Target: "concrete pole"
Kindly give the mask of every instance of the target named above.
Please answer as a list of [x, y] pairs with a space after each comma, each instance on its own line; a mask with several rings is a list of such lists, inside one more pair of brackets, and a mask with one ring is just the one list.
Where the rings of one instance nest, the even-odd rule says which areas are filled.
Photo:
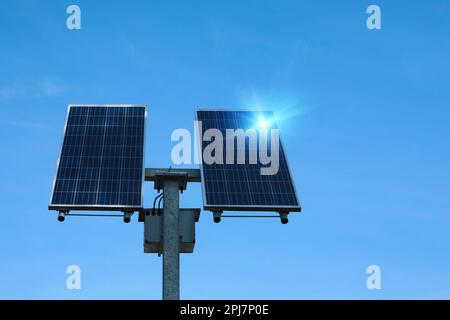
[[180, 300], [180, 288], [179, 284], [180, 278], [179, 269], [180, 271], [179, 262], [180, 241], [179, 230], [179, 181], [176, 179], [165, 178], [163, 182], [164, 199], [163, 224], [162, 255], [163, 253], [163, 300]]

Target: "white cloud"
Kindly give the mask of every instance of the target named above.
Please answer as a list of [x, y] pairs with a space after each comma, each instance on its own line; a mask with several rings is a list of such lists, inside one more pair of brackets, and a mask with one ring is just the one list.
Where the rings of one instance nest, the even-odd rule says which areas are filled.
[[13, 97], [17, 96], [17, 88], [10, 86], [6, 87], [4, 87], [0, 88], [0, 98], [5, 99], [13, 98]]
[[41, 88], [42, 93], [46, 96], [50, 96], [50, 97], [54, 96], [58, 96], [68, 91], [67, 87], [61, 83], [50, 79], [45, 79], [41, 81], [39, 85]]
[[71, 88], [62, 82], [53, 78], [47, 77], [46, 78], [42, 78], [30, 83], [19, 82], [8, 84], [4, 86], [0, 86], [0, 99], [11, 99], [25, 97], [32, 97], [36, 98], [43, 97], [56, 97], [68, 92]]
[[10, 124], [15, 127], [26, 129], [37, 130], [45, 130], [49, 128], [48, 124], [33, 121], [21, 120], [15, 120], [10, 123]]

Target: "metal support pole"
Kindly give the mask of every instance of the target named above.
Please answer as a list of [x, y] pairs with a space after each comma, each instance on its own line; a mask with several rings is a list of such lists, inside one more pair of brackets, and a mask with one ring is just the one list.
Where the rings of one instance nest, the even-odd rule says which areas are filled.
[[163, 231], [162, 247], [163, 261], [163, 300], [179, 300], [180, 296], [179, 281], [180, 281], [179, 266], [180, 239], [179, 234], [179, 180], [167, 178], [163, 181], [164, 196]]

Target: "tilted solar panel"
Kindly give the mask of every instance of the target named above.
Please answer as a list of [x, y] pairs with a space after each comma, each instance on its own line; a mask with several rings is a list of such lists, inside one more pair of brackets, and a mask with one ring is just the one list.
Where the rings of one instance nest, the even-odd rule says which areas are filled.
[[49, 207], [50, 210], [117, 210], [121, 211], [139, 209], [143, 206], [144, 154], [144, 142], [146, 111], [146, 107], [138, 105], [71, 105], [69, 107], [62, 146]]
[[[284, 151], [280, 141], [276, 137], [279, 132], [272, 112], [238, 111], [206, 110], [197, 110], [196, 115], [203, 162], [201, 166], [204, 209], [214, 211], [269, 211], [288, 212], [301, 210]], [[223, 150], [219, 150], [221, 145]]]

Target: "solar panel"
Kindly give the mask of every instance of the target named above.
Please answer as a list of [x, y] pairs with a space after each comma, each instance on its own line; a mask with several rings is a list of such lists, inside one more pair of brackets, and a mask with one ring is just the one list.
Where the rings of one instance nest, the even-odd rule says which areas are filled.
[[63, 140], [49, 207], [50, 210], [108, 210], [133, 211], [142, 208], [143, 204], [144, 160], [144, 142], [146, 107], [138, 105], [70, 105], [68, 111]]
[[[280, 141], [272, 140], [272, 133], [277, 133], [278, 131], [273, 112], [210, 110], [198, 110], [196, 114], [202, 157], [201, 169], [204, 209], [212, 211], [267, 211], [288, 212], [301, 210], [284, 151]], [[268, 170], [271, 164], [267, 161], [267, 156], [272, 156], [273, 163], [278, 162], [278, 167]], [[222, 151], [210, 146], [214, 141], [216, 146], [222, 145]], [[240, 138], [233, 134], [245, 132], [244, 136]], [[205, 159], [213, 155], [213, 159]], [[222, 139], [221, 143], [216, 141]], [[271, 151], [273, 146], [275, 151]]]

